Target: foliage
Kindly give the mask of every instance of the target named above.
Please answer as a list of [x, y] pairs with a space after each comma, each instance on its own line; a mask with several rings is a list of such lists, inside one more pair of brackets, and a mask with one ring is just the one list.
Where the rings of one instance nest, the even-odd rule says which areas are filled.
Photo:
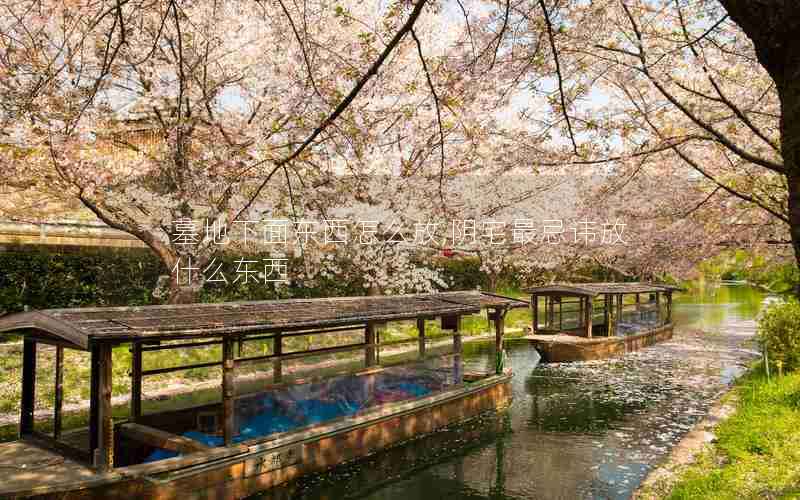
[[[24, 198], [79, 200], [92, 214], [111, 227], [128, 232], [147, 244], [170, 270], [187, 258], [204, 267], [216, 251], [215, 231], [185, 240], [185, 227], [237, 229], [236, 223], [325, 214], [338, 196], [372, 205], [381, 193], [363, 191], [365, 179], [385, 176], [403, 180], [423, 180], [428, 192], [411, 191], [417, 199], [431, 202], [435, 188], [442, 199], [446, 181], [493, 153], [489, 147], [503, 147], [503, 131], [487, 108], [508, 98], [481, 72], [489, 57], [452, 57], [464, 49], [459, 37], [466, 29], [440, 30], [446, 14], [428, 1], [263, 3], [246, 1], [198, 2], [179, 6], [170, 0], [78, 3], [49, 0], [8, 4], [0, 14], [0, 37], [5, 57], [0, 59], [0, 123], [4, 185], [20, 186]], [[172, 276], [169, 301], [194, 300], [203, 280], [181, 283]], [[247, 231], [238, 225], [238, 240], [246, 239]], [[45, 86], [38, 77], [48, 67]]]
[[[99, 249], [95, 250], [83, 249], [78, 253], [28, 249], [23, 251], [0, 252], [0, 312], [18, 312], [27, 307], [33, 309], [90, 306], [124, 306], [153, 304], [158, 302], [152, 293], [159, 276], [168, 272], [155, 256], [145, 251]], [[243, 300], [265, 300], [283, 298], [303, 298], [365, 295], [368, 291], [368, 284], [361, 273], [341, 255], [342, 259], [326, 267], [329, 272], [317, 274], [313, 280], [293, 281], [288, 285], [268, 286], [263, 283], [207, 283], [199, 297], [199, 302], [221, 302]], [[432, 264], [414, 263], [417, 268], [437, 267], [447, 278], [447, 288], [457, 290], [476, 288], [483, 278], [474, 259], [445, 259]], [[238, 256], [221, 254], [219, 260], [225, 269], [235, 269]], [[302, 268], [303, 262], [296, 258], [287, 265], [291, 268]], [[248, 259], [259, 260], [266, 255], [256, 253], [247, 255]]]
[[787, 369], [791, 370], [800, 367], [800, 303], [792, 299], [785, 302], [780, 302], [770, 305], [760, 316], [758, 326], [758, 339], [762, 347], [767, 353], [770, 362], [780, 361]]
[[485, 289], [488, 282], [487, 276], [481, 269], [481, 265], [480, 261], [477, 257], [467, 256], [459, 256], [448, 258], [435, 258], [435, 264], [441, 271], [443, 278], [452, 290], [473, 290], [480, 287]]
[[737, 249], [737, 250], [725, 252], [714, 258], [703, 262], [700, 267], [701, 274], [710, 279], [743, 280], [761, 286], [773, 292], [779, 293], [790, 292], [798, 288], [800, 284], [800, 270], [793, 258], [779, 252], [765, 253], [754, 250]]
[[153, 300], [151, 293], [158, 276], [165, 272], [159, 261], [148, 252], [121, 250], [96, 250], [82, 249], [80, 253], [64, 252], [60, 253], [43, 250], [0, 252], [0, 311], [15, 312], [23, 310], [26, 306], [33, 309], [42, 309], [59, 307], [131, 305], [150, 304]]

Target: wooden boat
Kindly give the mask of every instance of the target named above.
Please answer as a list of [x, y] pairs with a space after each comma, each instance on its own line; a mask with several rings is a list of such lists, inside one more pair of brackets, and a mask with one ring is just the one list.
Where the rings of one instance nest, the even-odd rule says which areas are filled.
[[617, 356], [672, 338], [673, 331], [672, 316], [672, 294], [682, 289], [671, 285], [650, 283], [558, 283], [530, 289], [533, 315], [532, 334], [525, 337], [540, 353], [544, 362], [566, 362], [596, 360]]
[[[452, 292], [436, 294], [268, 301], [164, 306], [61, 309], [20, 313], [0, 318], [0, 332], [15, 332], [24, 336], [20, 440], [0, 445], [0, 498], [223, 498], [242, 498], [309, 473], [317, 472], [510, 404], [510, 373], [499, 364], [489, 373], [464, 373], [462, 358], [461, 318], [487, 308], [494, 323], [496, 346], [502, 349], [504, 316], [510, 308], [527, 306], [527, 302], [476, 292]], [[200, 368], [221, 370], [221, 400], [187, 408], [143, 412], [142, 378], [174, 371]], [[89, 425], [64, 431], [62, 422], [64, 351], [72, 349], [91, 353]], [[42, 431], [41, 420], [36, 418], [37, 356], [45, 348], [55, 350], [55, 394], [51, 430]], [[130, 416], [126, 418], [112, 418], [112, 349], [127, 345], [131, 352]], [[415, 351], [397, 364], [382, 360], [381, 352], [397, 343], [380, 343], [380, 332], [388, 321], [416, 321], [420, 336], [411, 338]], [[215, 361], [144, 370], [148, 352], [168, 350], [177, 354], [190, 349], [221, 346], [221, 357]], [[335, 362], [346, 369], [356, 359], [362, 367], [325, 375], [310, 364], [315, 376], [299, 379], [287, 370], [289, 363], [322, 356], [336, 356]], [[237, 370], [260, 363], [269, 368], [269, 379], [257, 378], [246, 387], [236, 381]], [[426, 324], [434, 319], [451, 339], [448, 352], [426, 335]], [[332, 338], [338, 334], [350, 342], [296, 350], [299, 339]], [[251, 356], [245, 347], [252, 342], [270, 342], [270, 352]], [[298, 407], [317, 409], [308, 413], [297, 412]]]

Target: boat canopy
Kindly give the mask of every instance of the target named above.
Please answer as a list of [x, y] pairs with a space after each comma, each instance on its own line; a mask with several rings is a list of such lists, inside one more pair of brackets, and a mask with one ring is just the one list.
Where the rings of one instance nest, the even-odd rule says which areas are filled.
[[603, 282], [601, 283], [555, 283], [531, 288], [526, 291], [532, 294], [539, 295], [553, 295], [557, 294], [590, 296], [592, 297], [605, 294], [628, 294], [647, 293], [680, 291], [683, 289], [673, 285], [656, 283], [642, 282], [632, 282], [628, 283], [620, 282]]
[[[22, 312], [0, 317], [0, 332], [14, 332], [23, 335], [20, 437], [73, 456], [103, 472], [142, 461], [151, 447], [176, 452], [186, 451], [187, 438], [204, 429], [200, 445], [234, 447], [240, 440], [259, 442], [278, 431], [267, 407], [298, 408], [307, 405], [321, 406], [286, 415], [286, 426], [310, 425], [317, 421], [340, 416], [385, 402], [418, 398], [428, 393], [464, 383], [460, 318], [486, 310], [495, 328], [495, 350], [502, 352], [505, 313], [512, 308], [529, 306], [527, 301], [475, 291], [420, 294], [175, 305], [57, 309]], [[220, 380], [219, 400], [165, 411], [160, 404], [155, 412], [143, 412], [144, 378], [188, 369]], [[62, 434], [64, 349], [90, 351], [90, 406], [88, 428]], [[54, 344], [54, 390], [52, 431], [40, 432], [35, 421], [37, 377], [38, 344]], [[130, 421], [137, 425], [115, 424], [112, 409], [114, 346], [130, 343]], [[387, 322], [416, 320], [417, 337], [381, 340], [381, 333]], [[452, 337], [452, 350], [441, 341], [430, 342], [425, 333], [426, 320], [440, 319], [440, 332]], [[173, 351], [175, 363], [167, 362], [167, 366], [147, 366], [143, 359], [153, 351]], [[391, 350], [404, 343], [417, 343], [417, 357]], [[206, 360], [184, 355], [185, 350], [209, 348]], [[486, 366], [495, 376], [505, 373], [500, 355], [497, 362]], [[322, 399], [296, 397], [317, 389], [331, 396]], [[115, 428], [125, 435], [125, 443], [114, 438]], [[50, 365], [50, 358], [43, 357], [45, 367]], [[319, 339], [319, 335], [330, 335], [339, 337]], [[383, 347], [386, 360], [380, 361]]]
[[409, 295], [273, 300], [263, 301], [124, 307], [101, 307], [41, 310], [11, 314], [0, 318], [0, 332], [17, 332], [44, 342], [61, 343], [73, 349], [90, 350], [90, 344], [99, 342], [120, 343], [142, 340], [154, 341], [206, 337], [238, 336], [250, 333], [337, 327], [362, 323], [394, 321], [426, 317], [430, 318], [474, 314], [485, 308], [504, 309], [529, 306], [526, 301], [475, 291], [463, 291]]

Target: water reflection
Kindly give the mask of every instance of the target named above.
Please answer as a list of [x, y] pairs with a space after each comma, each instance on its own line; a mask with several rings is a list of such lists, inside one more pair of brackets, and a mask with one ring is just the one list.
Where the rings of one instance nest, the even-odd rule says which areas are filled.
[[[259, 498], [302, 498], [307, 499], [362, 498], [378, 500], [420, 498], [508, 499], [596, 498], [603, 499], [628, 498], [651, 468], [668, 453], [669, 449], [707, 412], [710, 405], [754, 356], [750, 339], [754, 330], [754, 320], [765, 294], [746, 286], [699, 287], [677, 297], [674, 311], [677, 327], [674, 340], [617, 359], [585, 363], [541, 365], [533, 370], [531, 347], [522, 344], [510, 349], [508, 361], [514, 370], [512, 407], [499, 414], [491, 414], [320, 475], [313, 476], [265, 494]], [[470, 361], [479, 364], [490, 355], [488, 346], [469, 353]]]

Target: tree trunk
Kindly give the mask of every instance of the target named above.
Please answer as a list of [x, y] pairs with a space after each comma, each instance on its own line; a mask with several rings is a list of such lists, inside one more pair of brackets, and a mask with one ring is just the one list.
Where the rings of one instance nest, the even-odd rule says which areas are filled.
[[[796, 104], [800, 104], [800, 93], [795, 93], [794, 112], [787, 116], [785, 106], [782, 114], [781, 139], [788, 190], [788, 209], [789, 227], [796, 263], [800, 268], [800, 140], [800, 110]], [[800, 296], [800, 283], [795, 287], [795, 295]], [[800, 82], [795, 84], [800, 90]]]
[[204, 268], [208, 265], [208, 259], [201, 256], [189, 254], [173, 255], [164, 262], [170, 272], [169, 281], [169, 292], [167, 300], [167, 304], [189, 304], [198, 302], [199, 295], [202, 290], [205, 280], [203, 273]]
[[[780, 75], [773, 75], [779, 95], [781, 104], [780, 130], [781, 134], [781, 148], [788, 190], [788, 214], [791, 239], [797, 265], [800, 267], [800, 43], [787, 41], [784, 54], [784, 65], [780, 68]], [[795, 295], [800, 296], [800, 283], [795, 290]], [[782, 81], [777, 80], [778, 76], [782, 77]]]
[[498, 285], [499, 279], [498, 275], [494, 273], [489, 273], [487, 281], [488, 289], [487, 291], [491, 293], [496, 293]]
[[168, 304], [188, 304], [197, 303], [200, 290], [189, 287], [177, 286], [171, 286], [169, 297], [167, 301]]
[[[797, 35], [800, 30], [800, 12], [795, 1], [777, 0], [720, 0], [733, 21], [737, 23], [752, 41], [760, 64], [764, 67], [774, 81], [779, 95], [781, 107], [780, 127], [781, 141], [781, 151], [788, 189], [788, 211], [789, 227], [796, 263], [800, 268], [800, 39]], [[794, 291], [800, 296], [800, 288]]]

